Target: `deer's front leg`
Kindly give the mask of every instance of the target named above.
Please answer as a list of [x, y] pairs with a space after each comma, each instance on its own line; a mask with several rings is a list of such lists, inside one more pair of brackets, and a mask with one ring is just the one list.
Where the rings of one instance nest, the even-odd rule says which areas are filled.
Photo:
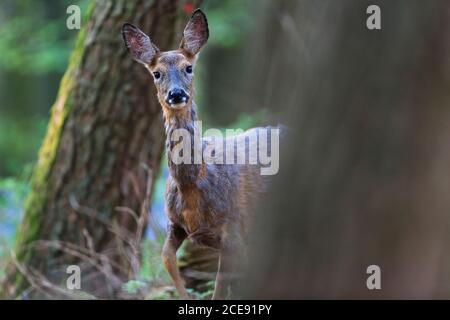
[[184, 230], [180, 227], [172, 224], [169, 228], [166, 240], [165, 241], [162, 252], [162, 259], [165, 267], [173, 281], [177, 291], [182, 299], [189, 299], [189, 296], [186, 290], [182, 279], [179, 273], [177, 262], [176, 253], [178, 249], [187, 236]]

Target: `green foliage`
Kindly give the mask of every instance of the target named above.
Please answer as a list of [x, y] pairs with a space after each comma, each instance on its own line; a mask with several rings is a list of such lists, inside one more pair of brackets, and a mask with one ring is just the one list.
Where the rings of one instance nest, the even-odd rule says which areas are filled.
[[206, 283], [205, 286], [204, 290], [202, 292], [198, 292], [191, 289], [188, 290], [190, 290], [189, 292], [194, 299], [199, 300], [207, 300], [212, 298], [214, 292], [215, 282], [216, 281], [210, 281]]
[[136, 280], [131, 280], [123, 284], [122, 289], [129, 294], [136, 294], [141, 290], [146, 287], [146, 283], [142, 281]]
[[160, 255], [164, 241], [164, 236], [160, 235], [156, 240], [152, 241], [147, 239], [142, 242], [141, 247], [142, 258], [141, 261], [140, 280], [152, 282], [170, 283], [170, 278], [163, 265], [162, 260]]
[[226, 47], [233, 47], [239, 45], [243, 38], [243, 36], [252, 25], [252, 20], [249, 16], [253, 6], [255, 5], [255, 1], [243, 0], [206, 0], [204, 3], [204, 7], [207, 12], [209, 27], [210, 25], [210, 33], [215, 35], [209, 39], [209, 44], [211, 44]]
[[[88, 8], [88, 0], [65, 0], [56, 2], [46, 1], [18, 0], [2, 0], [0, 4], [0, 82], [5, 81], [8, 92], [0, 94], [2, 101], [0, 116], [0, 176], [19, 175], [25, 165], [34, 162], [38, 150], [44, 136], [48, 118], [47, 111], [55, 96], [44, 93], [51, 100], [47, 102], [45, 98], [38, 98], [34, 100], [28, 96], [39, 94], [33, 87], [33, 81], [44, 81], [50, 73], [57, 74], [64, 72], [75, 40], [79, 34], [78, 30], [68, 30], [66, 26], [66, 9], [71, 4], [79, 5], [81, 9], [82, 23], [87, 20]], [[49, 92], [54, 92], [55, 88], [50, 88]], [[10, 77], [14, 80], [9, 82]]]
[[0, 157], [1, 165], [0, 172], [13, 173], [20, 174], [24, 168], [24, 163], [28, 163], [29, 167], [37, 153], [39, 146], [42, 141], [47, 123], [47, 119], [36, 115], [26, 119], [15, 119], [9, 116], [0, 117]]
[[24, 180], [15, 178], [6, 178], [4, 179], [0, 179], [0, 218], [2, 215], [4, 210], [8, 208], [15, 207], [19, 208], [22, 206], [23, 200], [27, 193], [29, 188], [27, 184]]
[[160, 291], [157, 295], [151, 296], [146, 298], [151, 298], [153, 300], [167, 300], [172, 299], [174, 298], [173, 294], [169, 291]]
[[33, 73], [40, 74], [54, 71], [61, 72], [65, 70], [72, 47], [73, 42], [78, 32], [74, 30], [67, 30], [66, 23], [67, 16], [66, 9], [71, 4], [80, 5], [82, 16], [82, 21], [86, 20], [88, 0], [73, 1], [65, 0], [56, 2], [46, 1], [18, 0], [20, 1], [4, 0], [0, 5], [0, 53], [0, 68], [19, 73]]

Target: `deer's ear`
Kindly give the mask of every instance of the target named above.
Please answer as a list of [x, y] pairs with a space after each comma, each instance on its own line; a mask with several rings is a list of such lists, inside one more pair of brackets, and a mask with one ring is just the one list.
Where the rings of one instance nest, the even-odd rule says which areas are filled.
[[149, 64], [157, 52], [158, 51], [157, 47], [153, 45], [150, 39], [146, 34], [136, 27], [128, 23], [125, 23], [122, 28], [122, 35], [126, 46], [128, 50], [131, 54], [135, 60], [143, 64]]
[[196, 55], [200, 50], [206, 43], [208, 39], [209, 35], [208, 23], [205, 14], [198, 8], [193, 14], [186, 26], [183, 33], [183, 36], [180, 47], [190, 55]]

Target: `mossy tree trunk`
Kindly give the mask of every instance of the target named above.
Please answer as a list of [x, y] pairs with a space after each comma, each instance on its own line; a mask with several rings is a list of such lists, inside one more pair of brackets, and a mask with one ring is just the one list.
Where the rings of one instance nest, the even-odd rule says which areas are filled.
[[133, 247], [128, 240], [135, 235], [138, 224], [130, 210], [134, 212], [141, 223], [145, 224], [146, 206], [152, 184], [152, 177], [157, 173], [165, 140], [160, 108], [157, 102], [150, 75], [142, 66], [134, 62], [126, 52], [121, 38], [121, 27], [124, 22], [131, 22], [152, 35], [152, 39], [162, 50], [174, 46], [178, 29], [178, 21], [185, 20], [186, 14], [181, 9], [183, 2], [175, 0], [145, 1], [116, 0], [95, 2], [88, 21], [80, 33], [67, 71], [62, 80], [56, 102], [53, 107], [48, 129], [32, 178], [32, 190], [26, 203], [23, 221], [18, 234], [14, 260], [2, 289], [2, 296], [17, 297], [31, 286], [32, 297], [41, 297], [44, 292], [54, 296], [56, 290], [44, 285], [46, 278], [56, 285], [64, 285], [67, 277], [66, 266], [75, 264], [81, 267], [81, 289], [98, 297], [117, 297], [118, 286], [131, 276]]

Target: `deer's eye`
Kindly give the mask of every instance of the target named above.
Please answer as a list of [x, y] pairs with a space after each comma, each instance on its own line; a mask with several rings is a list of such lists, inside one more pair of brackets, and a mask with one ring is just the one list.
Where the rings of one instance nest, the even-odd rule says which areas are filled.
[[193, 70], [192, 71], [192, 66], [187, 66], [186, 68], [186, 72], [189, 74], [191, 74]]
[[161, 73], [157, 71], [155, 72], [153, 72], [154, 78], [156, 79], [160, 79], [161, 75]]

